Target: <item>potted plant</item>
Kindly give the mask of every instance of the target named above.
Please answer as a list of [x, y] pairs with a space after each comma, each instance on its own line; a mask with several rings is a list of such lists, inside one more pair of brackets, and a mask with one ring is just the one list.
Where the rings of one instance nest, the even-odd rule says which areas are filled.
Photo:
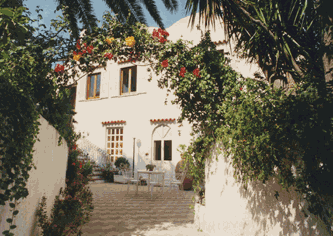
[[128, 165], [128, 166], [130, 165], [129, 161], [125, 158], [124, 157], [120, 157], [115, 161], [114, 165], [119, 169], [121, 169], [120, 165], [123, 163], [124, 165]]
[[157, 165], [147, 164], [146, 167], [147, 170], [152, 171], [153, 171], [153, 170], [156, 166]]

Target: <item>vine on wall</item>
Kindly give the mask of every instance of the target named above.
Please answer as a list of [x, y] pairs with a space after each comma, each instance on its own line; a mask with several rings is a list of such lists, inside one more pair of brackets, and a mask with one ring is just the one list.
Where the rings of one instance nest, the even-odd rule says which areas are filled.
[[[271, 85], [263, 82], [241, 77], [228, 64], [229, 60], [217, 51], [209, 36], [209, 32], [203, 35], [200, 44], [192, 48], [188, 42], [180, 40], [174, 43], [168, 41], [168, 33], [162, 29], [149, 33], [147, 27], [139, 23], [134, 25], [128, 23], [122, 24], [109, 14], [106, 14], [103, 26], [95, 29], [78, 40], [75, 49], [66, 56], [65, 65], [57, 65], [54, 71], [47, 70], [47, 79], [55, 82], [49, 86], [52, 91], [66, 91], [59, 83], [67, 84], [70, 79], [78, 80], [78, 74], [89, 74], [99, 65], [106, 67], [108, 60], [129, 60], [133, 62], [144, 62], [152, 68], [157, 75], [162, 75], [158, 82], [161, 88], [167, 87], [169, 92], [174, 91], [176, 98], [172, 103], [180, 105], [182, 112], [178, 121], [182, 122], [186, 118], [193, 126], [193, 133], [201, 135], [192, 142], [184, 154], [190, 166], [190, 173], [194, 178], [195, 190], [200, 192], [200, 185], [204, 178], [205, 160], [211, 157], [211, 151], [216, 143], [222, 142], [228, 154], [232, 156], [235, 169], [235, 177], [246, 185], [247, 181], [258, 180], [264, 182], [271, 176], [277, 176], [284, 189], [294, 185], [311, 204], [310, 208], [313, 213], [320, 216], [329, 227], [332, 221], [332, 209], [325, 207], [324, 201], [333, 194], [328, 186], [332, 177], [332, 115], [332, 92], [315, 72], [309, 73], [301, 83], [287, 94], [280, 89], [272, 89]], [[69, 142], [75, 135], [65, 127], [65, 122], [60, 121], [63, 116], [59, 111], [63, 110], [67, 111], [64, 120], [68, 121], [71, 114], [62, 96], [56, 107], [42, 99], [33, 101], [39, 104], [39, 109], [56, 125], [63, 137], [70, 137]], [[68, 24], [65, 19], [62, 25], [65, 29]], [[292, 171], [293, 165], [296, 169], [296, 175]], [[68, 173], [73, 173], [69, 166]], [[51, 93], [55, 100], [57, 96]]]

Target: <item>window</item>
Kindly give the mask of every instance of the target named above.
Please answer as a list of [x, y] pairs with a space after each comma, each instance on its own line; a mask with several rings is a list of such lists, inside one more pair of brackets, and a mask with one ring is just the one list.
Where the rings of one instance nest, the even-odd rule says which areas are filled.
[[118, 158], [123, 156], [123, 128], [108, 128], [107, 131], [107, 138], [106, 142], [107, 146], [107, 153], [110, 154], [111, 154], [111, 161], [113, 162], [117, 160]]
[[98, 74], [89, 75], [87, 81], [87, 99], [95, 98], [99, 98], [100, 96], [100, 87], [101, 79], [101, 75], [100, 73]]
[[159, 140], [157, 140], [155, 141], [154, 142], [155, 158], [155, 160], [161, 160], [161, 141]]
[[121, 69], [120, 94], [120, 95], [133, 92], [136, 92], [137, 84], [137, 67], [135, 66], [132, 67], [124, 68]]
[[165, 140], [164, 143], [164, 160], [166, 160], [171, 161], [172, 159], [172, 144], [171, 140]]
[[154, 148], [155, 160], [162, 160], [162, 152], [163, 154], [163, 160], [166, 161], [171, 161], [172, 159], [172, 141], [170, 140], [155, 140], [154, 143]]

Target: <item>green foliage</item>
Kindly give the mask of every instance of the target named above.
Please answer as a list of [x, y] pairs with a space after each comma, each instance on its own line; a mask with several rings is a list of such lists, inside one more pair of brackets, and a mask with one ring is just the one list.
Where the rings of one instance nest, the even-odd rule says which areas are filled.
[[118, 171], [116, 168], [115, 169], [111, 163], [106, 163], [101, 166], [102, 177], [103, 177], [105, 181], [109, 182], [113, 182], [114, 180], [114, 173]]
[[[57, 34], [67, 29], [66, 17], [61, 21], [54, 21], [54, 27], [60, 27], [57, 32], [45, 30], [41, 27], [33, 28], [28, 24], [33, 21], [28, 17], [28, 13], [24, 7], [17, 7], [17, 4], [9, 4], [2, 0], [0, 10], [0, 33], [1, 37], [0, 46], [0, 94], [1, 98], [0, 107], [0, 153], [1, 159], [0, 172], [2, 173], [0, 187], [4, 192], [0, 194], [0, 204], [4, 206], [7, 201], [17, 201], [26, 197], [28, 193], [26, 186], [30, 171], [34, 165], [32, 160], [33, 156], [33, 146], [37, 138], [39, 124], [38, 120], [41, 115], [54, 127], [59, 131], [60, 135], [59, 143], [63, 137], [69, 146], [73, 146], [78, 137], [70, 125], [73, 113], [70, 103], [70, 93], [67, 87], [68, 76], [64, 77], [66, 81], [61, 81], [51, 74], [52, 64], [69, 49], [75, 44], [69, 39], [64, 39]], [[71, 164], [76, 160], [78, 153], [69, 154], [67, 176], [71, 181], [76, 177]], [[18, 214], [16, 205], [10, 205], [13, 209], [12, 219], [8, 219], [10, 229], [2, 233], [6, 235], [11, 235], [10, 230], [16, 227], [13, 223], [14, 216]]]
[[130, 165], [129, 161], [125, 158], [124, 157], [120, 157], [115, 161], [114, 165], [119, 169], [121, 165], [122, 164], [126, 165]]

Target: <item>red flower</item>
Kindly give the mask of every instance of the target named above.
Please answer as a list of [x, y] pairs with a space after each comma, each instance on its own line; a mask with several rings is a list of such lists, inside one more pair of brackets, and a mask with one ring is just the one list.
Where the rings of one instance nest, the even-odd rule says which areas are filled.
[[198, 77], [200, 77], [199, 72], [200, 72], [198, 68], [196, 68], [193, 72], [194, 75]]
[[162, 64], [163, 67], [168, 67], [168, 59], [167, 59], [163, 61]]
[[155, 37], [159, 38], [159, 33], [154, 29], [152, 34], [153, 38], [157, 38]]
[[163, 29], [161, 34], [167, 36], [169, 36], [169, 33], [164, 30]]
[[55, 72], [63, 72], [64, 70], [64, 66], [59, 64], [57, 64], [55, 68]]
[[80, 162], [79, 168], [81, 169], [82, 168], [82, 164]]
[[81, 52], [83, 52], [84, 55], [87, 51], [85, 49]]
[[89, 54], [91, 54], [94, 47], [91, 45], [87, 47], [87, 50]]
[[180, 76], [183, 77], [184, 77], [184, 76], [186, 72], [186, 68], [184, 67], [182, 67], [180, 71]]
[[75, 51], [72, 53], [75, 55], [77, 55], [77, 52]]
[[158, 33], [162, 34], [163, 31], [160, 27], [158, 30]]
[[105, 53], [104, 57], [109, 57], [107, 58], [112, 59], [113, 58], [113, 54], [109, 53]]
[[82, 44], [85, 46], [83, 47], [87, 47], [87, 44], [86, 43]]
[[240, 89], [242, 92], [242, 87]]
[[76, 47], [79, 51], [81, 49], [80, 42], [78, 39], [77, 41]]
[[168, 40], [163, 37], [160, 37], [159, 40], [160, 43], [163, 43], [167, 41]]
[[75, 166], [75, 163], [73, 163], [71, 164]]

